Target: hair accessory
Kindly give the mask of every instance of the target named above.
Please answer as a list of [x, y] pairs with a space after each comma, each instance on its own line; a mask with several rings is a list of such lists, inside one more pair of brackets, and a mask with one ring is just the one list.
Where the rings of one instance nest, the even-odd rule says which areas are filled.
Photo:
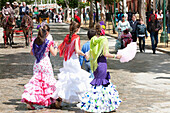
[[103, 29], [101, 29], [101, 31], [100, 35], [103, 36], [105, 35], [105, 30]]

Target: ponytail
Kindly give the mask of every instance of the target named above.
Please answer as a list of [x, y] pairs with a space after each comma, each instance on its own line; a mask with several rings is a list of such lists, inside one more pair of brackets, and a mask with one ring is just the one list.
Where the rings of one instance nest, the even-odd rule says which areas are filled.
[[45, 42], [46, 36], [46, 30], [41, 28], [39, 28], [39, 30], [37, 38], [35, 40], [35, 44], [40, 45], [41, 45]]
[[70, 25], [70, 31], [69, 38], [69, 42], [71, 42], [72, 35], [80, 28], [80, 23], [73, 21], [72, 21]]

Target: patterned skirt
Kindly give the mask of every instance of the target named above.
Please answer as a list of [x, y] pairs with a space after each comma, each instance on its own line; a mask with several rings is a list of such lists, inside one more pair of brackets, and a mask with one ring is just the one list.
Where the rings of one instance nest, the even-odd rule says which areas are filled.
[[81, 102], [78, 104], [77, 105], [79, 108], [85, 111], [90, 112], [99, 112], [97, 113], [104, 112], [109, 112], [117, 109], [121, 102], [121, 98], [120, 100], [118, 92], [115, 88], [117, 87], [111, 83], [111, 84], [106, 87], [102, 86], [103, 85], [97, 86], [91, 86], [91, 89], [87, 92], [81, 95], [80, 98]]

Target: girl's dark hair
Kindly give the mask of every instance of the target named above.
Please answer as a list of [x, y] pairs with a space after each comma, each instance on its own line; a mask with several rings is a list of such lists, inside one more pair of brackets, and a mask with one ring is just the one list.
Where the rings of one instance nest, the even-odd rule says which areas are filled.
[[127, 29], [123, 31], [126, 35], [127, 34], [129, 33], [129, 30]]
[[93, 29], [89, 29], [87, 35], [89, 39], [89, 40], [94, 36], [96, 35], [96, 31]]
[[80, 29], [80, 23], [73, 21], [72, 21], [70, 25], [70, 29], [69, 42], [71, 42], [72, 35], [78, 30], [79, 27]]
[[97, 22], [96, 29], [96, 34], [99, 35], [100, 35], [102, 28], [102, 26], [98, 23]]
[[46, 37], [46, 33], [47, 31], [45, 29], [39, 28], [38, 35], [36, 39], [35, 40], [35, 44], [40, 45], [42, 45], [45, 41]]
[[49, 32], [50, 32], [50, 28], [46, 23], [43, 28]]

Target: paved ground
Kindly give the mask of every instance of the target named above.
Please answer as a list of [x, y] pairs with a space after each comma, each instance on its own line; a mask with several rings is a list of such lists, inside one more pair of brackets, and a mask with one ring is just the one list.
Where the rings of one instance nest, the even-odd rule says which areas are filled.
[[[170, 55], [159, 52], [154, 55], [151, 50], [146, 50], [146, 53], [137, 53], [137, 54], [134, 60], [128, 63], [121, 63], [117, 60], [109, 58], [108, 61], [108, 69], [111, 73], [111, 79], [112, 83], [116, 85], [118, 90], [120, 94], [120, 97], [123, 101], [116, 113], [170, 113]], [[62, 110], [51, 109], [33, 110], [27, 110], [25, 104], [20, 102], [21, 96], [24, 90], [24, 86], [29, 80], [32, 76], [32, 70], [34, 59], [35, 61], [34, 57], [29, 54], [30, 48], [24, 48], [24, 38], [15, 38], [16, 45], [12, 48], [4, 48], [2, 42], [2, 38], [0, 38], [0, 98], [0, 112], [3, 113], [15, 112], [20, 113], [50, 113], [54, 112], [59, 113], [84, 113], [81, 111], [72, 104], [71, 105], [64, 103]], [[68, 25], [64, 24], [50, 24], [51, 29], [54, 40], [58, 40], [60, 44], [68, 31]], [[54, 69], [55, 77], [57, 78], [58, 69], [62, 67], [62, 58], [59, 58], [59, 56], [51, 57], [51, 61], [53, 65]], [[87, 31], [81, 29], [80, 33], [81, 39], [81, 45], [87, 41], [86, 33]], [[109, 41], [110, 51], [114, 53], [115, 38], [108, 37]], [[34, 35], [37, 35], [36, 30], [34, 30]]]

